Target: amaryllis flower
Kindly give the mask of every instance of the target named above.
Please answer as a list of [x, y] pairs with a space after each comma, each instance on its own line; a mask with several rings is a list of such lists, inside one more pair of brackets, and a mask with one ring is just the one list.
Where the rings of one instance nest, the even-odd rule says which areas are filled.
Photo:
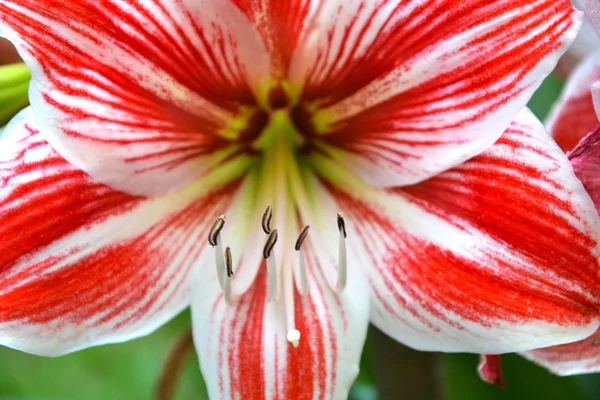
[[0, 0], [1, 32], [15, 43], [34, 74], [29, 96], [33, 107], [21, 113], [0, 136], [1, 198], [0, 343], [36, 354], [57, 355], [92, 345], [125, 340], [148, 333], [192, 302], [195, 342], [211, 398], [345, 398], [356, 372], [369, 320], [397, 340], [418, 349], [496, 354], [560, 344], [586, 338], [599, 327], [598, 237], [600, 222], [592, 203], [565, 157], [530, 111], [521, 108], [575, 35], [581, 16], [566, 0], [438, 1], [396, 0], [162, 0], [130, 1]]

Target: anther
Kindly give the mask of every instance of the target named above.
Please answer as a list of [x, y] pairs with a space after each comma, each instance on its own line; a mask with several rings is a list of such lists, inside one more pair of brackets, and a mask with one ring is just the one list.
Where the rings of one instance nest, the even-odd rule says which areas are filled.
[[222, 289], [224, 294], [224, 298], [227, 305], [231, 305], [231, 281], [233, 274], [233, 269], [232, 271], [233, 264], [231, 251], [231, 247], [227, 247], [224, 254], [225, 258], [226, 270], [226, 276], [223, 277], [224, 281], [223, 287]]
[[262, 227], [263, 231], [267, 234], [271, 234], [271, 229], [272, 211], [272, 207], [268, 206], [265, 211], [262, 218]]
[[295, 249], [296, 251], [300, 251], [302, 245], [308, 234], [308, 231], [310, 227], [308, 225], [303, 228], [298, 237], [295, 245]]
[[347, 236], [345, 222], [343, 216], [340, 214], [342, 213], [337, 213], [337, 223], [339, 231], [343, 234], [344, 238], [348, 237]]
[[266, 260], [267, 259], [269, 258], [278, 238], [278, 232], [275, 228], [270, 234], [269, 237], [266, 242], [263, 251], [263, 256]]
[[225, 253], [225, 259], [227, 276], [231, 278], [233, 275], [233, 263], [232, 259], [231, 248], [227, 246]]
[[221, 216], [217, 218], [210, 231], [209, 230], [208, 240], [209, 244], [214, 247], [217, 246], [217, 238], [219, 234], [223, 228], [226, 220], [226, 216], [222, 215]]

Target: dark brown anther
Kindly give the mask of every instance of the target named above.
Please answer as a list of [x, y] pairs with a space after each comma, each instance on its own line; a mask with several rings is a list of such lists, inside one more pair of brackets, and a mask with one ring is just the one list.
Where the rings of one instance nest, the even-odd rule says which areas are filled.
[[339, 212], [337, 215], [337, 223], [339, 231], [343, 234], [344, 238], [346, 238], [347, 237], [346, 230], [345, 222], [343, 217]]
[[231, 248], [227, 247], [225, 251], [225, 259], [227, 274], [228, 278], [233, 276], [233, 263], [232, 259]]
[[300, 251], [302, 245], [308, 234], [308, 231], [310, 227], [308, 225], [303, 228], [298, 237], [295, 245], [295, 249], [296, 251]]
[[270, 234], [268, 238], [263, 250], [263, 256], [265, 259], [269, 258], [278, 238], [278, 232], [275, 228]]
[[265, 211], [262, 218], [262, 227], [263, 231], [267, 234], [271, 234], [271, 230], [272, 212], [272, 207], [268, 206]]
[[287, 93], [283, 87], [280, 85], [271, 89], [268, 96], [269, 100], [269, 104], [272, 110], [285, 108], [290, 104], [290, 100]]
[[213, 247], [217, 245], [217, 238], [225, 223], [226, 219], [227, 218], [223, 215], [219, 217], [218, 217], [209, 232], [208, 239], [209, 244]]

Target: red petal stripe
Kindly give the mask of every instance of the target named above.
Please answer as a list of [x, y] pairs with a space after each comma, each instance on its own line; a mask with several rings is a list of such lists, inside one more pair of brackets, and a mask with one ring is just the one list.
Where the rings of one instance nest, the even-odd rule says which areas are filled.
[[268, 59], [258, 35], [242, 13], [227, 1], [212, 2], [209, 7], [190, 0], [179, 0], [175, 3], [156, 0], [123, 2], [118, 0], [82, 1], [44, 0], [5, 0], [0, 3], [0, 17], [3, 33], [16, 43], [33, 73], [31, 97], [42, 132], [61, 155], [103, 183], [131, 194], [160, 194], [180, 188], [216, 165], [215, 152], [232, 144], [219, 134], [241, 107], [256, 104], [252, 88], [262, 74], [268, 74]]
[[262, 35], [276, 68], [284, 78], [290, 65], [292, 55], [298, 44], [302, 33], [305, 28], [310, 9], [316, 2], [312, 0], [232, 0], [248, 17]]
[[213, 216], [225, 207], [236, 189], [233, 184], [202, 198], [179, 200], [174, 194], [166, 200], [134, 197], [115, 191], [96, 182], [60, 157], [48, 144], [31, 123], [32, 115], [29, 108], [15, 119], [3, 132], [0, 156], [0, 211], [2, 218], [0, 229], [0, 343], [37, 354], [57, 355], [95, 344], [124, 340], [150, 332], [188, 304], [189, 278], [202, 249]]
[[592, 84], [600, 79], [600, 53], [593, 53], [577, 67], [569, 78], [561, 97], [555, 105], [547, 123], [548, 128], [554, 139], [565, 152], [571, 151], [580, 141], [598, 125], [599, 120], [594, 107], [591, 90]]
[[574, 176], [565, 156], [546, 134], [541, 125], [529, 111], [524, 109], [496, 144], [479, 156], [434, 178], [420, 184], [378, 195], [347, 194], [330, 187], [347, 219], [353, 222], [356, 232], [350, 239], [357, 246], [363, 241], [367, 255], [364, 262], [371, 262], [373, 267], [368, 269], [374, 293], [373, 322], [398, 340], [420, 349], [488, 353], [499, 353], [551, 345], [579, 339], [597, 327], [599, 318], [600, 288], [598, 261], [598, 217], [588, 196]]

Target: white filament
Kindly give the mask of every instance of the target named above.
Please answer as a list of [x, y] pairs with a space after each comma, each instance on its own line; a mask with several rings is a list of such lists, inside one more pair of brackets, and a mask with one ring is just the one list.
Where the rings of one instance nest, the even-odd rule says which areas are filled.
[[299, 272], [299, 287], [298, 289], [301, 295], [305, 295], [306, 294], [308, 289], [306, 269], [306, 263], [304, 253], [302, 249], [301, 248], [298, 252], [299, 256], [299, 263], [300, 267]]
[[227, 305], [231, 305], [231, 279], [232, 278], [227, 275], [225, 277], [224, 289], [223, 290], [224, 294], [224, 298]]
[[344, 235], [342, 231], [340, 231], [339, 241], [338, 276], [336, 287], [337, 291], [342, 291], [345, 289], [347, 281], [347, 264], [346, 241]]
[[276, 263], [275, 252], [273, 248], [270, 254], [266, 261], [267, 265], [268, 283], [268, 300], [269, 302], [275, 299], [277, 295], [277, 276]]
[[227, 275], [223, 249], [221, 235], [219, 232], [216, 239], [215, 254], [215, 261], [216, 265], [217, 275], [221, 289], [225, 292], [225, 276]]

